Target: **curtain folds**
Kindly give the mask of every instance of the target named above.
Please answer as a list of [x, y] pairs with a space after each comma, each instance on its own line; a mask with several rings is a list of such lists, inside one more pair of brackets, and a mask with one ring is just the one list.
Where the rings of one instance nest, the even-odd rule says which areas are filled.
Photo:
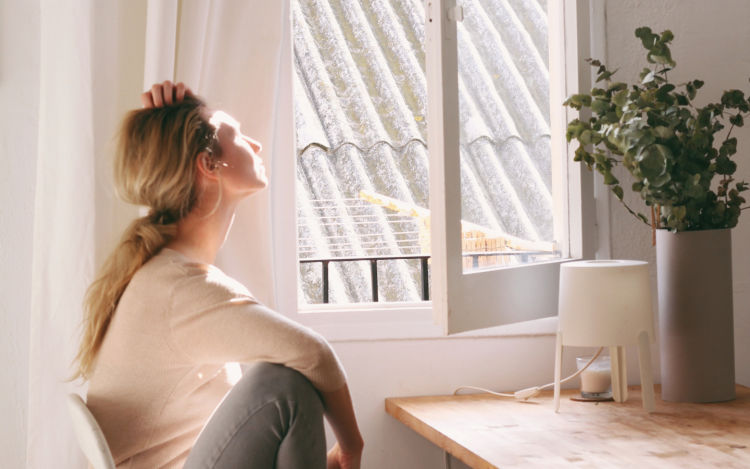
[[95, 165], [93, 136], [91, 52], [93, 1], [64, 3], [42, 0], [40, 4], [40, 62], [37, 176], [35, 199], [31, 299], [29, 371], [29, 404], [27, 450], [27, 468], [80, 468], [86, 463], [76, 446], [67, 410], [66, 393], [81, 390], [74, 384], [65, 381], [71, 374], [71, 362], [75, 354], [82, 299], [92, 273], [95, 249], [94, 241], [94, 173]]

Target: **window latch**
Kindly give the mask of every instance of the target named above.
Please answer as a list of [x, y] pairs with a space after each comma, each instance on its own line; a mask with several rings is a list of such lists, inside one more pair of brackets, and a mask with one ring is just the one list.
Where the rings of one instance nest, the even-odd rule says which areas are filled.
[[462, 22], [464, 18], [463, 7], [461, 6], [452, 6], [447, 9], [447, 16], [450, 21], [457, 22]]

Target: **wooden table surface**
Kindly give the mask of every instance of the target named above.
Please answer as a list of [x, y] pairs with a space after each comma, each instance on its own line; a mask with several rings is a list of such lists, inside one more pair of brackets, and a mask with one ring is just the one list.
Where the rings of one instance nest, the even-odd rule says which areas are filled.
[[554, 414], [551, 390], [527, 402], [484, 394], [398, 398], [386, 398], [386, 409], [388, 413], [459, 460], [474, 468], [707, 468], [750, 468], [750, 388], [737, 385], [737, 400], [724, 403], [704, 404], [671, 403], [662, 401], [657, 385], [656, 412], [649, 414], [641, 407], [640, 387], [629, 387], [628, 401], [624, 403], [605, 402], [597, 403], [572, 401], [568, 397], [579, 394], [574, 390], [562, 391], [559, 414]]

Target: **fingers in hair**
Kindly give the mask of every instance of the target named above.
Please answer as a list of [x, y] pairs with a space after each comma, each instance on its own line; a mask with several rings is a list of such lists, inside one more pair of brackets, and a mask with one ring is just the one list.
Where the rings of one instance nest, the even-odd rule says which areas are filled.
[[152, 97], [155, 107], [160, 107], [164, 106], [164, 102], [162, 94], [162, 84], [154, 84], [151, 89], [151, 93]]
[[174, 103], [173, 90], [173, 85], [171, 81], [168, 80], [163, 82], [162, 86], [163, 88], [163, 99], [166, 105], [170, 105]]
[[175, 96], [176, 102], [181, 102], [184, 98], [188, 90], [187, 89], [183, 82], [178, 82], [175, 87]]
[[143, 109], [144, 108], [151, 108], [155, 107], [150, 91], [147, 91], [142, 93], [140, 97]]

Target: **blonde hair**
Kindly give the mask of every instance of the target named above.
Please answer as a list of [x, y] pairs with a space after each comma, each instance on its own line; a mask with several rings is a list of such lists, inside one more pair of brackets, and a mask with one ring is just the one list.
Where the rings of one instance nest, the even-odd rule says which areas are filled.
[[196, 158], [204, 151], [213, 156], [219, 156], [216, 130], [208, 121], [205, 103], [199, 98], [188, 96], [180, 103], [164, 107], [134, 110], [125, 117], [120, 131], [114, 168], [115, 184], [119, 197], [128, 202], [149, 207], [149, 214], [133, 221], [125, 231], [118, 245], [104, 263], [96, 279], [88, 288], [84, 303], [83, 337], [76, 357], [77, 369], [73, 378], [89, 379], [97, 355], [122, 294], [137, 270], [164, 247], [176, 235], [176, 223], [192, 209], [196, 202]]

